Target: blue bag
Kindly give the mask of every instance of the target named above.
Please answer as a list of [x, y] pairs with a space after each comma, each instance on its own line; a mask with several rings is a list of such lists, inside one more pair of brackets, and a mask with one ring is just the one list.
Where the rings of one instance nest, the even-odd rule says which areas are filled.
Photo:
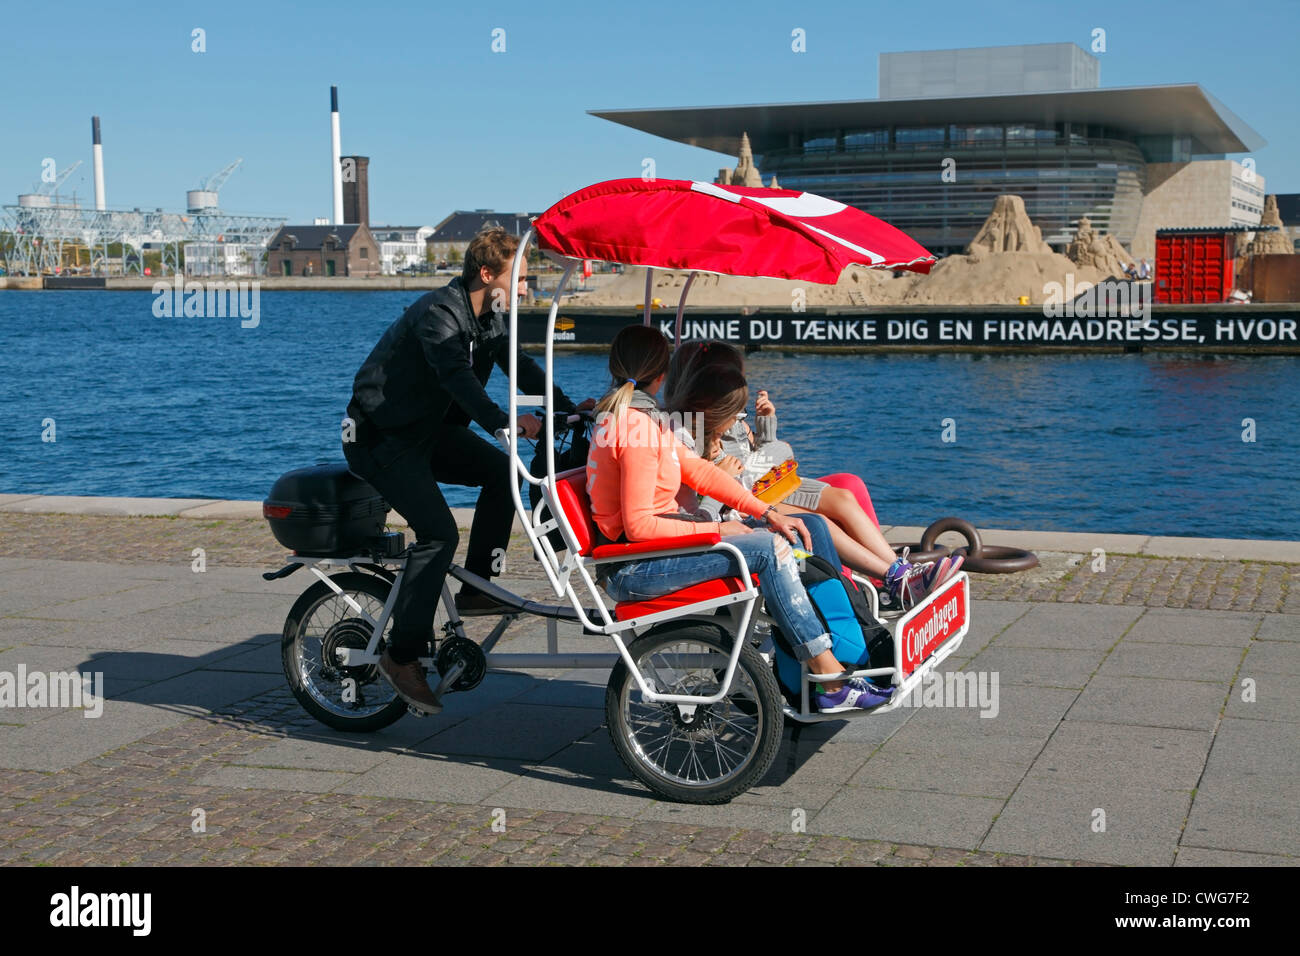
[[[872, 618], [865, 599], [854, 582], [823, 558], [809, 554], [803, 561], [800, 576], [814, 608], [825, 629], [832, 637], [832, 650], [838, 660], [849, 669], [868, 667], [892, 667], [894, 663], [893, 639], [889, 631]], [[793, 655], [791, 644], [780, 628], [772, 628], [776, 672], [781, 689], [797, 708], [800, 694], [800, 664]], [[889, 675], [868, 679], [882, 687], [892, 683]]]

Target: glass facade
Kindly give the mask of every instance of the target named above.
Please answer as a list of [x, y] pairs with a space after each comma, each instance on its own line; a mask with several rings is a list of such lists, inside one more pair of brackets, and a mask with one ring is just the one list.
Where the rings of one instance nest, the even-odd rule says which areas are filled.
[[776, 174], [783, 188], [806, 190], [860, 208], [902, 229], [933, 252], [949, 254], [963, 251], [990, 213], [997, 194], [1020, 194], [1033, 221], [1053, 249], [1064, 251], [1081, 216], [1089, 216], [1096, 231], [1112, 233], [1127, 246], [1135, 235], [1143, 195], [1145, 159], [1137, 143], [1106, 127], [1064, 123], [1052, 125], [1008, 122], [936, 126], [895, 126], [890, 128], [811, 131], [784, 150], [773, 150], [754, 158], [765, 179]]

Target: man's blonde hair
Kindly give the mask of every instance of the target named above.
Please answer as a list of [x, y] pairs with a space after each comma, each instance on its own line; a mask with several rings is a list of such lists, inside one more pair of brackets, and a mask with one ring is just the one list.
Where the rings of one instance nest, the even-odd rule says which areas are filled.
[[479, 275], [481, 267], [487, 266], [494, 275], [498, 275], [503, 271], [509, 269], [518, 247], [519, 239], [499, 226], [482, 230], [473, 237], [466, 250], [462, 273], [462, 283], [467, 285]]

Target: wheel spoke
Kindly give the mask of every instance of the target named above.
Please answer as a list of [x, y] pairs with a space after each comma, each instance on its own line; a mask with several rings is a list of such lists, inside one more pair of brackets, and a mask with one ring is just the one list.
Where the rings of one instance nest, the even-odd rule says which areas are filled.
[[[656, 705], [645, 700], [631, 674], [626, 672], [621, 693], [619, 733], [636, 759], [650, 773], [649, 779], [659, 779], [693, 789], [714, 788], [748, 768], [756, 757], [765, 724], [758, 711], [763, 704], [750, 669], [755, 665], [747, 660], [734, 674], [729, 695], [713, 705], [697, 705], [688, 717], [678, 705]], [[715, 695], [721, 687], [731, 657], [718, 647], [698, 640], [676, 641], [670, 637], [633, 655], [649, 687], [656, 693], [703, 697]], [[689, 657], [704, 658], [706, 665], [685, 664]], [[744, 700], [749, 713], [736, 704]]]

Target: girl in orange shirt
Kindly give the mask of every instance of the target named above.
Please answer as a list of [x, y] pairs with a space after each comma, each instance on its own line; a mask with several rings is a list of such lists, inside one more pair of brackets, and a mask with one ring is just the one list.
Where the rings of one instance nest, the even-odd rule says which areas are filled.
[[[587, 488], [598, 535], [602, 542], [643, 541], [714, 531], [743, 554], [751, 572], [757, 574], [767, 610], [793, 644], [796, 658], [806, 660], [813, 673], [834, 674], [844, 669], [831, 650], [832, 642], [803, 587], [791, 546], [794, 542], [840, 566], [825, 520], [816, 514], [788, 517], [752, 495], [727, 474], [688, 450], [676, 437], [654, 399], [668, 369], [670, 351], [663, 333], [649, 326], [627, 326], [618, 333], [612, 346], [609, 365], [614, 387], [596, 407], [597, 426], [588, 460]], [[605, 590], [617, 601], [647, 600], [716, 578], [737, 576], [740, 572], [735, 555], [725, 548], [693, 554], [630, 560], [618, 565], [604, 581]], [[823, 713], [878, 706], [889, 699], [893, 690], [857, 679], [825, 682], [814, 687], [817, 704]], [[676, 497], [683, 483], [751, 517], [751, 521], [700, 522], [677, 508]], [[728, 380], [743, 409], [748, 390], [741, 372], [732, 369]]]

